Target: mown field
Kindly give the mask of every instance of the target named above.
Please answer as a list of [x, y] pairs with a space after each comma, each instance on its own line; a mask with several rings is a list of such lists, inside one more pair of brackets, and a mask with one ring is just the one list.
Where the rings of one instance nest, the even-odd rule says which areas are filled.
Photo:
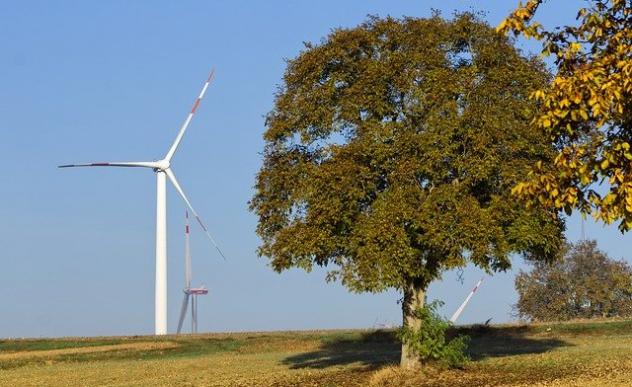
[[429, 367], [417, 373], [402, 372], [395, 366], [399, 357], [399, 346], [391, 333], [373, 330], [214, 334], [156, 337], [150, 336], [32, 340], [0, 340], [0, 385], [5, 386], [398, 386], [632, 386], [632, 321], [612, 321], [522, 326], [463, 327], [459, 332], [471, 335], [470, 355], [472, 360], [463, 370], [445, 370]]

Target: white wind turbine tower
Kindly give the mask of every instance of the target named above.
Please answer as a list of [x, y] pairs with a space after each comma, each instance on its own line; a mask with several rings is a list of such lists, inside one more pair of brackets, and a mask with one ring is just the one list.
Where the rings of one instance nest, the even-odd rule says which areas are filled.
[[199, 224], [222, 257], [224, 256], [215, 241], [191, 204], [178, 182], [171, 168], [171, 161], [181, 141], [183, 136], [193, 117], [214, 75], [214, 69], [209, 75], [198, 97], [195, 101], [192, 108], [180, 129], [172, 145], [163, 159], [156, 161], [132, 162], [100, 162], [96, 163], [61, 165], [60, 168], [75, 167], [130, 167], [151, 168], [156, 174], [157, 179], [156, 206], [156, 242], [155, 303], [155, 335], [163, 335], [167, 333], [167, 266], [166, 197], [166, 179], [169, 179], [195, 217]]
[[192, 269], [191, 264], [190, 241], [190, 236], [188, 210], [185, 214], [185, 287], [183, 290], [185, 294], [183, 302], [181, 307], [181, 311], [177, 331], [179, 335], [186, 315], [189, 302], [191, 303], [191, 333], [197, 333], [197, 297], [200, 295], [204, 295], [208, 294], [208, 289], [203, 286], [196, 288], [191, 288]]

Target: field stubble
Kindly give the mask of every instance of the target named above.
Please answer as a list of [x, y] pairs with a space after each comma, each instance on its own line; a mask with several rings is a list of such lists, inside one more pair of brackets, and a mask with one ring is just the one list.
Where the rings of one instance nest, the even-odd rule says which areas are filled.
[[396, 366], [399, 356], [399, 347], [392, 332], [374, 331], [328, 331], [217, 334], [152, 337], [126, 337], [36, 340], [0, 340], [0, 385], [7, 386], [331, 386], [520, 386], [632, 386], [632, 321], [611, 321], [523, 326], [462, 327], [458, 332], [471, 335], [470, 355], [472, 360], [463, 370], [446, 370], [428, 366], [421, 372], [405, 372]]

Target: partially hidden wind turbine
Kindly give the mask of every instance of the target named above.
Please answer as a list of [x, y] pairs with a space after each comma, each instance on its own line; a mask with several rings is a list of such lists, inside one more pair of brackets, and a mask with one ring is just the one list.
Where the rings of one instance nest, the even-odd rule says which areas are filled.
[[183, 136], [203, 98], [214, 75], [214, 70], [212, 70], [186, 119], [182, 125], [173, 143], [164, 158], [158, 161], [136, 162], [103, 162], [83, 164], [62, 165], [58, 168], [79, 167], [130, 167], [151, 168], [156, 174], [157, 179], [156, 208], [156, 235], [155, 310], [155, 335], [163, 335], [167, 333], [167, 257], [166, 212], [166, 179], [169, 179], [184, 201], [201, 227], [222, 257], [225, 257], [185, 194], [172, 171], [170, 163], [181, 141]]
[[468, 295], [464, 301], [460, 306], [455, 312], [450, 319], [450, 322], [454, 324], [460, 316], [464, 309], [467, 305], [483, 281], [484, 277], [480, 279], [472, 290]]
[[191, 288], [192, 271], [190, 245], [190, 235], [188, 211], [185, 214], [185, 254], [184, 258], [185, 262], [185, 288], [183, 289], [185, 296], [181, 307], [181, 311], [177, 329], [177, 333], [180, 334], [187, 311], [188, 306], [190, 301], [191, 307], [191, 333], [197, 333], [197, 297], [200, 295], [204, 295], [208, 294], [208, 289], [203, 286], [195, 288]]

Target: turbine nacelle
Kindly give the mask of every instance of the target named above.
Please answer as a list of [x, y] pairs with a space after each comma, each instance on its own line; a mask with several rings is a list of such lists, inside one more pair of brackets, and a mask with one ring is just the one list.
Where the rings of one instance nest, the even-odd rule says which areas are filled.
[[170, 161], [166, 159], [162, 159], [155, 162], [155, 166], [156, 165], [154, 169], [161, 171], [165, 171], [170, 168]]
[[199, 287], [197, 288], [187, 288], [183, 289], [183, 292], [186, 294], [205, 295], [209, 292], [207, 288], [203, 287]]

